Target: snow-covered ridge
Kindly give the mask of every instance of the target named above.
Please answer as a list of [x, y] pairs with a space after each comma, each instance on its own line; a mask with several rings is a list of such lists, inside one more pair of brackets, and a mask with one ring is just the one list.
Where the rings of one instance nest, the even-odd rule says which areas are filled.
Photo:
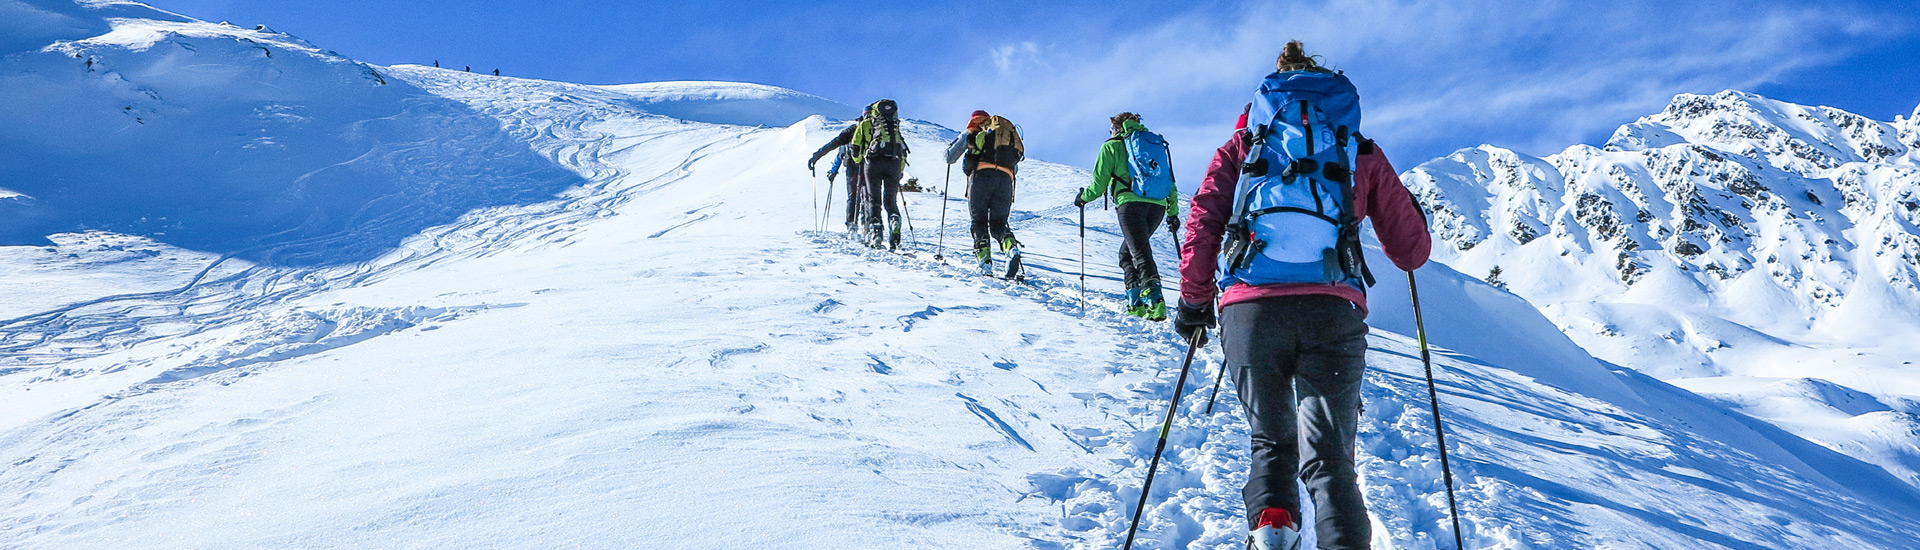
[[1833, 109], [1793, 106], [1733, 91], [1711, 96], [1679, 96], [1665, 112], [1620, 128], [1604, 149], [1578, 145], [1543, 159], [1492, 146], [1469, 149], [1417, 166], [1406, 178], [1433, 212], [1435, 231], [1472, 271], [1489, 272], [1510, 252], [1530, 246], [1564, 258], [1564, 263], [1605, 266], [1606, 279], [1560, 286], [1599, 296], [1624, 292], [1661, 266], [1704, 287], [1693, 297], [1702, 300], [1724, 295], [1750, 272], [1761, 273], [1750, 282], [1784, 289], [1789, 304], [1816, 322], [1840, 307], [1858, 279], [1909, 296], [1920, 286], [1920, 240], [1913, 228], [1920, 223], [1920, 171], [1911, 148], [1895, 140], [1895, 124], [1875, 122]]
[[[1804, 384], [1830, 384], [1870, 391], [1888, 403], [1909, 403], [1920, 394], [1920, 381], [1903, 374], [1920, 348], [1911, 335], [1920, 333], [1920, 165], [1913, 117], [1879, 122], [1834, 108], [1793, 105], [1734, 90], [1712, 95], [1680, 95], [1663, 111], [1619, 128], [1604, 147], [1577, 145], [1542, 159], [1488, 144], [1422, 164], [1403, 177], [1430, 211], [1440, 260], [1531, 300], [1580, 344], [1601, 358], [1752, 406], [1758, 397], [1744, 390], [1777, 393], [1812, 409], [1832, 410], [1821, 392], [1803, 392], [1760, 381], [1708, 382], [1709, 377], [1822, 378]], [[1822, 431], [1792, 422], [1782, 406], [1754, 406], [1743, 409], [1891, 469], [1910, 482], [1920, 483], [1920, 408], [1900, 404], [1844, 417], [1855, 426]]]
[[784, 127], [816, 114], [844, 120], [857, 117], [861, 110], [831, 100], [783, 88], [758, 84], [727, 82], [695, 82], [681, 81], [610, 85], [600, 87], [634, 97], [642, 110], [679, 119], [733, 125]]

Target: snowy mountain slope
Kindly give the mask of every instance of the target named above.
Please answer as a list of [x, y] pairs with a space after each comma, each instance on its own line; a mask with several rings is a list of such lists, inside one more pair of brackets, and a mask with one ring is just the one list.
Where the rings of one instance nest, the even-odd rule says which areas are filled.
[[202, 22], [132, 3], [49, 0], [0, 0], [0, 35], [9, 37], [0, 50], [0, 186], [22, 196], [0, 201], [0, 244], [46, 244], [46, 234], [98, 230], [153, 238], [181, 247], [279, 265], [335, 265], [369, 260], [397, 246], [400, 240], [477, 208], [545, 200], [582, 180], [501, 133], [496, 122], [403, 82], [394, 82], [373, 68], [280, 33]]
[[1420, 165], [1405, 178], [1432, 211], [1441, 261], [1494, 282], [1536, 304], [1583, 347], [1606, 359], [1702, 392], [1843, 452], [1878, 463], [1913, 484], [1920, 482], [1920, 377], [1911, 373], [1920, 349], [1920, 230], [1920, 136], [1911, 117], [1884, 124], [1831, 108], [1798, 106], [1729, 90], [1712, 96], [1681, 95], [1663, 112], [1619, 128], [1604, 149], [1578, 145], [1543, 159], [1488, 145]]
[[[1182, 351], [1160, 325], [1118, 316], [1112, 213], [1088, 211], [1092, 311], [1081, 314], [1076, 290], [1077, 214], [1065, 197], [1088, 179], [1081, 169], [1025, 162], [1014, 224], [1034, 259], [1035, 282], [1014, 286], [927, 261], [930, 242], [964, 247], [965, 203], [956, 189], [945, 228], [937, 227], [938, 196], [912, 195], [915, 258], [865, 250], [815, 226], [802, 161], [841, 124], [816, 118], [785, 128], [749, 128], [669, 119], [657, 94], [395, 66], [376, 71], [485, 118], [512, 142], [583, 182], [554, 196], [469, 211], [410, 236], [370, 261], [302, 266], [247, 262], [110, 232], [54, 235], [60, 247], [0, 247], [0, 264], [32, 282], [0, 286], [0, 403], [0, 548], [485, 547], [1113, 547], [1124, 530]], [[1877, 468], [1812, 444], [1670, 385], [1594, 361], [1521, 300], [1437, 264], [1420, 272], [1449, 417], [1470, 543], [1479, 548], [1901, 548], [1920, 538], [1920, 497]], [[1411, 325], [1397, 277], [1386, 277], [1376, 296], [1361, 462], [1382, 548], [1427, 549], [1450, 537]], [[1239, 548], [1243, 527], [1238, 501], [1247, 436], [1230, 388], [1210, 417], [1202, 397], [1218, 365], [1217, 347], [1198, 360], [1144, 528], [1145, 548]], [[937, 153], [951, 129], [910, 124], [921, 181], [936, 182]], [[757, 126], [787, 115], [778, 101], [732, 105]], [[137, 165], [143, 154], [124, 154], [102, 164]], [[59, 296], [36, 296], [53, 281]]]
[[[1035, 162], [1024, 173], [1017, 229], [1036, 255], [1036, 284], [1014, 287], [925, 261], [937, 197], [914, 195], [918, 259], [868, 251], [815, 232], [799, 161], [833, 130], [818, 118], [783, 130], [689, 124], [633, 110], [611, 89], [396, 67], [391, 74], [501, 120], [511, 134], [590, 181], [555, 202], [475, 212], [367, 265], [306, 269], [256, 267], [187, 294], [113, 299], [75, 317], [147, 317], [142, 325], [197, 325], [197, 332], [130, 332], [119, 346], [64, 357], [42, 369], [5, 375], [8, 403], [28, 394], [59, 394], [65, 405], [9, 425], [0, 443], [7, 464], [0, 546], [31, 548], [102, 546], [196, 547], [489, 546], [848, 547], [951, 546], [1081, 548], [1112, 546], [1123, 530], [1180, 352], [1160, 326], [1113, 314], [1118, 284], [1096, 273], [1093, 313], [1080, 316], [1071, 276], [1077, 233], [1063, 198], [1086, 173]], [[1484, 548], [1759, 548], [1785, 541], [1807, 548], [1893, 548], [1920, 535], [1920, 527], [1879, 512], [1916, 509], [1916, 497], [1875, 481], [1876, 471], [1641, 376], [1594, 380], [1571, 349], [1523, 327], [1543, 322], [1526, 304], [1438, 266], [1422, 275], [1431, 310], [1457, 316], [1435, 324], [1485, 328], [1436, 334], [1439, 343], [1484, 351], [1534, 342], [1538, 363], [1502, 368], [1459, 353], [1439, 354], [1471, 541]], [[1382, 330], [1375, 338], [1362, 461], [1384, 548], [1431, 548], [1448, 535], [1415, 350], [1406, 337]], [[1245, 432], [1230, 394], [1209, 418], [1200, 395], [1218, 361], [1211, 349], [1196, 366], [1145, 531], [1147, 548], [1238, 547]], [[1390, 278], [1377, 292], [1376, 326], [1409, 325]], [[100, 333], [64, 328], [28, 351], [47, 358]], [[1095, 254], [1117, 244], [1109, 212], [1088, 216]], [[931, 156], [946, 130], [917, 128], [915, 150]], [[224, 312], [224, 317], [166, 305], [173, 299]], [[957, 242], [965, 224], [954, 215], [945, 228]]]

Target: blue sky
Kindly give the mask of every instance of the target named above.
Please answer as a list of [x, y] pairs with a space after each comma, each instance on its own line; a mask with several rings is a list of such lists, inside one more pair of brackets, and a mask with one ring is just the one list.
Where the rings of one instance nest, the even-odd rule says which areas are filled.
[[972, 109], [983, 108], [1021, 122], [1034, 158], [1089, 166], [1114, 112], [1131, 109], [1173, 142], [1182, 183], [1193, 183], [1284, 41], [1297, 38], [1361, 86], [1368, 135], [1379, 140], [1402, 170], [1455, 149], [1489, 142], [1544, 156], [1574, 143], [1602, 143], [1616, 126], [1658, 111], [1676, 94], [1740, 89], [1799, 103], [1830, 105], [1884, 120], [1911, 114], [1920, 103], [1920, 19], [1911, 1], [1546, 1], [1420, 2], [1401, 0], [1258, 2], [1014, 2], [983, 0], [936, 5], [900, 2], [616, 2], [600, 0], [419, 0], [413, 1], [151, 0], [153, 5], [202, 19], [271, 26], [355, 58], [382, 64], [429, 63], [588, 84], [670, 80], [736, 80], [783, 86], [856, 105], [881, 97], [898, 99], [905, 115], [957, 127]]

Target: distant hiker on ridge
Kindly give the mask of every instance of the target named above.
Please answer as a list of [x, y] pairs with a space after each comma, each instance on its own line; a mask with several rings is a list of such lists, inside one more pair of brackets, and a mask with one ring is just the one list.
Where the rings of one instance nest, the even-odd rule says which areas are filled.
[[1015, 124], [1003, 117], [990, 115], [982, 110], [975, 110], [961, 139], [965, 143], [962, 170], [969, 178], [968, 196], [974, 242], [974, 253], [984, 275], [993, 275], [992, 248], [995, 242], [1009, 256], [1006, 277], [1018, 279], [1023, 277], [1019, 244], [1008, 224], [1015, 193], [1015, 179], [1018, 164], [1024, 157], [1024, 146]]
[[[882, 99], [873, 103], [855, 131], [852, 142], [854, 160], [865, 165], [865, 204], [863, 221], [868, 245], [879, 249], [883, 236], [888, 248], [897, 249], [903, 234], [899, 206], [900, 182], [910, 150], [901, 132], [897, 105], [892, 99]], [[881, 217], [883, 208], [887, 216], [884, 223]]]
[[1075, 197], [1073, 204], [1080, 209], [1104, 195], [1113, 196], [1122, 238], [1118, 261], [1124, 275], [1128, 302], [1126, 314], [1154, 321], [1165, 320], [1167, 313], [1158, 269], [1149, 239], [1163, 220], [1170, 233], [1177, 235], [1179, 222], [1178, 194], [1170, 164], [1170, 153], [1164, 138], [1147, 130], [1136, 113], [1123, 112], [1111, 118], [1111, 137], [1103, 144], [1093, 168], [1093, 182]]
[[[840, 153], [837, 165], [845, 172], [848, 186], [845, 225], [850, 234], [856, 231], [855, 220], [860, 211], [861, 199], [864, 189], [864, 165], [854, 161], [850, 145], [859, 126], [857, 122], [846, 127], [837, 137], [821, 147], [813, 154], [807, 164], [809, 171], [814, 172], [818, 161], [830, 151], [839, 149]], [[863, 120], [871, 111], [870, 106], [861, 116]], [[832, 173], [828, 178], [831, 186]]]
[[499, 76], [501, 75], [500, 70], [496, 68], [492, 72], [493, 76]]
[[1373, 281], [1360, 250], [1360, 220], [1371, 217], [1387, 258], [1408, 272], [1426, 263], [1431, 244], [1424, 216], [1379, 147], [1359, 134], [1360, 112], [1356, 90], [1344, 76], [1323, 68], [1296, 41], [1288, 43], [1232, 138], [1219, 148], [1192, 203], [1182, 255], [1181, 302], [1174, 322], [1176, 330], [1204, 344], [1204, 329], [1215, 325], [1214, 301], [1217, 294], [1224, 356], [1249, 421], [1252, 461], [1244, 496], [1250, 527], [1250, 550], [1292, 550], [1298, 548], [1302, 520], [1296, 479], [1303, 481], [1315, 504], [1315, 532], [1321, 550], [1362, 550], [1370, 547], [1370, 520], [1357, 481], [1354, 453], [1368, 333], [1365, 287]]

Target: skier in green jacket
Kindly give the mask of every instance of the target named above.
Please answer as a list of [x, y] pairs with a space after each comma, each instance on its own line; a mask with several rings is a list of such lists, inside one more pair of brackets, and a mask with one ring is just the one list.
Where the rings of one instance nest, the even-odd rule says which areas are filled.
[[[864, 166], [864, 196], [866, 204], [863, 210], [863, 220], [869, 245], [879, 249], [883, 239], [888, 248], [897, 249], [901, 240], [902, 230], [901, 212], [898, 204], [901, 180], [910, 150], [902, 132], [896, 102], [890, 99], [882, 99], [870, 105], [868, 111], [855, 128], [850, 144], [853, 153], [851, 160]], [[882, 220], [882, 210], [886, 211], [886, 220]]]
[[1135, 132], [1147, 132], [1137, 113], [1123, 112], [1110, 119], [1112, 136], [1102, 147], [1094, 166], [1092, 184], [1077, 195], [1074, 204], [1079, 208], [1105, 195], [1111, 195], [1117, 205], [1116, 211], [1123, 241], [1119, 251], [1119, 264], [1123, 271], [1128, 301], [1127, 314], [1155, 321], [1164, 320], [1167, 315], [1158, 268], [1153, 255], [1150, 238], [1163, 219], [1170, 233], [1176, 233], [1179, 225], [1178, 191], [1169, 193], [1165, 199], [1153, 200], [1136, 194], [1130, 186], [1133, 180], [1125, 140]]

